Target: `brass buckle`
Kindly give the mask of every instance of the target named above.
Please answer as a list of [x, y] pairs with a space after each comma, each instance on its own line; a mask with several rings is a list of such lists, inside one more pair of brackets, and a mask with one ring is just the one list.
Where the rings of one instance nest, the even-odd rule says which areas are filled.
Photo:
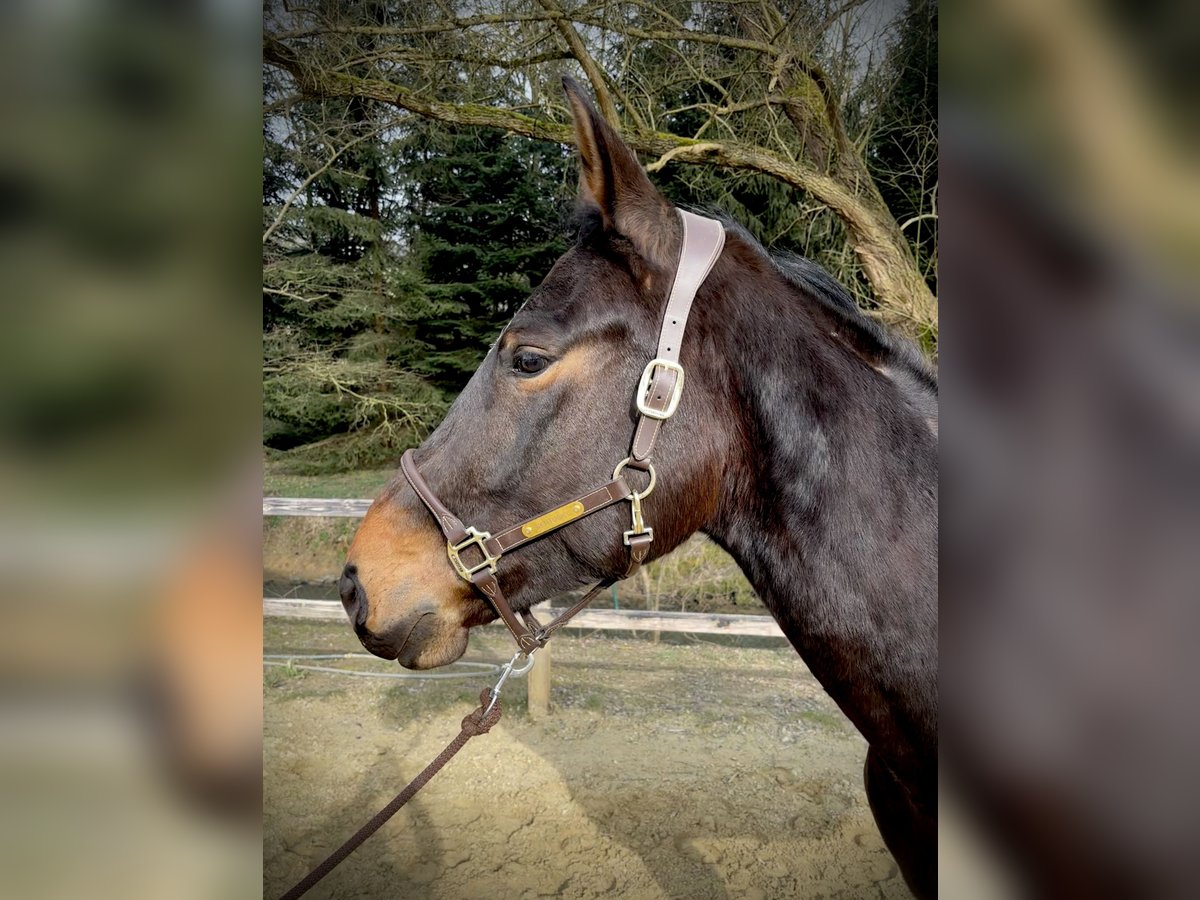
[[[492, 535], [485, 531], [481, 532], [472, 527], [466, 527], [468, 537], [456, 544], [447, 541], [447, 552], [449, 560], [456, 571], [465, 581], [472, 582], [472, 575], [487, 568], [494, 574], [501, 555], [493, 556], [487, 550], [485, 542], [491, 539]], [[483, 556], [483, 561], [473, 566], [466, 565], [460, 558], [460, 553], [472, 545], [477, 546]]]
[[631, 537], [646, 535], [653, 542], [653, 528], [646, 526], [644, 522], [641, 501], [644, 495], [635, 492], [630, 495], [631, 507], [631, 529], [624, 532], [624, 545], [631, 546]]
[[[645, 368], [640, 379], [635, 397], [638, 411], [643, 415], [660, 420], [665, 420], [671, 417], [675, 412], [679, 403], [684, 382], [684, 370], [681, 365], [663, 358], [654, 358]], [[655, 371], [658, 367], [675, 372], [677, 376], [666, 409], [661, 411], [650, 407], [646, 400]]]

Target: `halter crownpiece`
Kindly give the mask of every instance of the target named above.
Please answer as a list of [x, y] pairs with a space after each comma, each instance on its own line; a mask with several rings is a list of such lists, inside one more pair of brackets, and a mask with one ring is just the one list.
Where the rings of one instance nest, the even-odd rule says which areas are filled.
[[[656, 355], [645, 367], [636, 389], [635, 402], [639, 414], [629, 456], [616, 465], [612, 479], [600, 487], [494, 535], [466, 525], [438, 500], [417, 470], [411, 449], [404, 453], [400, 464], [406, 479], [432, 515], [447, 540], [447, 556], [456, 573], [483, 594], [512, 633], [522, 654], [530, 655], [545, 644], [546, 640], [606, 587], [635, 573], [648, 554], [654, 531], [644, 523], [642, 502], [656, 486], [657, 474], [650, 460], [660, 428], [678, 409], [684, 383], [684, 369], [679, 361], [682, 341], [694, 297], [720, 257], [726, 236], [721, 222], [677, 209], [683, 227], [680, 256], [663, 318]], [[631, 502], [631, 528], [623, 534], [623, 544], [629, 548], [629, 563], [623, 574], [594, 586], [583, 598], [547, 625], [541, 625], [531, 613], [523, 612], [520, 620], [503, 594], [496, 576], [497, 565], [504, 554], [624, 499]], [[641, 492], [630, 489], [622, 474], [627, 466], [649, 474], [649, 485]], [[472, 563], [463, 554], [477, 552], [478, 560]]]
[[638, 462], [649, 459], [661, 424], [676, 412], [684, 383], [684, 369], [679, 363], [682, 341], [690, 312], [696, 294], [716, 263], [724, 246], [725, 232], [720, 222], [677, 209], [682, 225], [682, 239], [679, 261], [662, 322], [656, 356], [644, 369], [635, 398], [640, 415], [631, 450], [631, 457]]

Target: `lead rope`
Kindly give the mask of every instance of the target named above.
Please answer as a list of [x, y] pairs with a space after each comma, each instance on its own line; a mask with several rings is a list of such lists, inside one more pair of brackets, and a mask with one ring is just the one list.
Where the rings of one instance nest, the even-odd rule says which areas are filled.
[[[481, 692], [479, 707], [463, 719], [460, 732], [441, 753], [390, 802], [348, 839], [286, 893], [280, 900], [295, 900], [305, 894], [324, 878], [391, 818], [457, 754], [471, 737], [486, 733], [500, 720], [502, 712], [499, 696], [503, 685], [512, 674], [524, 674], [532, 660], [520, 670], [514, 667], [523, 654], [518, 652], [504, 667], [496, 685]], [[546, 626], [542, 626], [531, 614], [525, 614], [533, 624], [540, 640], [545, 641], [583, 609], [602, 591], [612, 586], [616, 580], [607, 580], [596, 585]]]
[[[498, 688], [485, 689], [480, 696], [480, 706], [462, 720], [461, 731], [440, 754], [389, 803], [283, 896], [281, 900], [294, 900], [304, 895], [390, 819], [456, 755], [471, 737], [488, 732], [501, 718], [501, 706], [498, 699]], [[512, 663], [503, 675], [506, 677]]]

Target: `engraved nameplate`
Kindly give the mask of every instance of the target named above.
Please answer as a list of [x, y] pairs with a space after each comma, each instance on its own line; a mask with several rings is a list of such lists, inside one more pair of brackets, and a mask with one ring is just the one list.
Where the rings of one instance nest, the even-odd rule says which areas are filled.
[[550, 511], [522, 526], [521, 530], [524, 538], [533, 538], [582, 516], [584, 512], [584, 506], [580, 501], [575, 501]]

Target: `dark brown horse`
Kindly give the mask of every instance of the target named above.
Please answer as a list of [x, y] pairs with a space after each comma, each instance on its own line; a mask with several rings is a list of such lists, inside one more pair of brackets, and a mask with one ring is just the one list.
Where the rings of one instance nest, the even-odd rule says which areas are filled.
[[[676, 415], [664, 425], [655, 454], [659, 482], [644, 511], [655, 532], [651, 556], [663, 555], [700, 530], [732, 554], [810, 669], [869, 743], [865, 787], [880, 830], [914, 892], [928, 898], [936, 889], [937, 663], [937, 383], [914, 347], [890, 335], [856, 309], [846, 291], [822, 270], [804, 259], [773, 260], [749, 235], [729, 221], [724, 252], [697, 296], [681, 351], [687, 385]], [[628, 149], [572, 82], [566, 82], [582, 161], [580, 236], [501, 334], [444, 421], [416, 453], [420, 470], [436, 495], [465, 522], [508, 525], [544, 511], [611, 477], [613, 463], [627, 456], [635, 415], [633, 390], [654, 347], [680, 250], [680, 221]], [[446, 665], [464, 654], [470, 628], [496, 619], [496, 613], [452, 568], [437, 527], [405, 480], [399, 476], [372, 505], [353, 542], [340, 590], [356, 631], [368, 650], [414, 669]], [[516, 610], [554, 594], [621, 574], [629, 561], [621, 537], [630, 515], [622, 504], [573, 523], [502, 559], [496, 575]]]

